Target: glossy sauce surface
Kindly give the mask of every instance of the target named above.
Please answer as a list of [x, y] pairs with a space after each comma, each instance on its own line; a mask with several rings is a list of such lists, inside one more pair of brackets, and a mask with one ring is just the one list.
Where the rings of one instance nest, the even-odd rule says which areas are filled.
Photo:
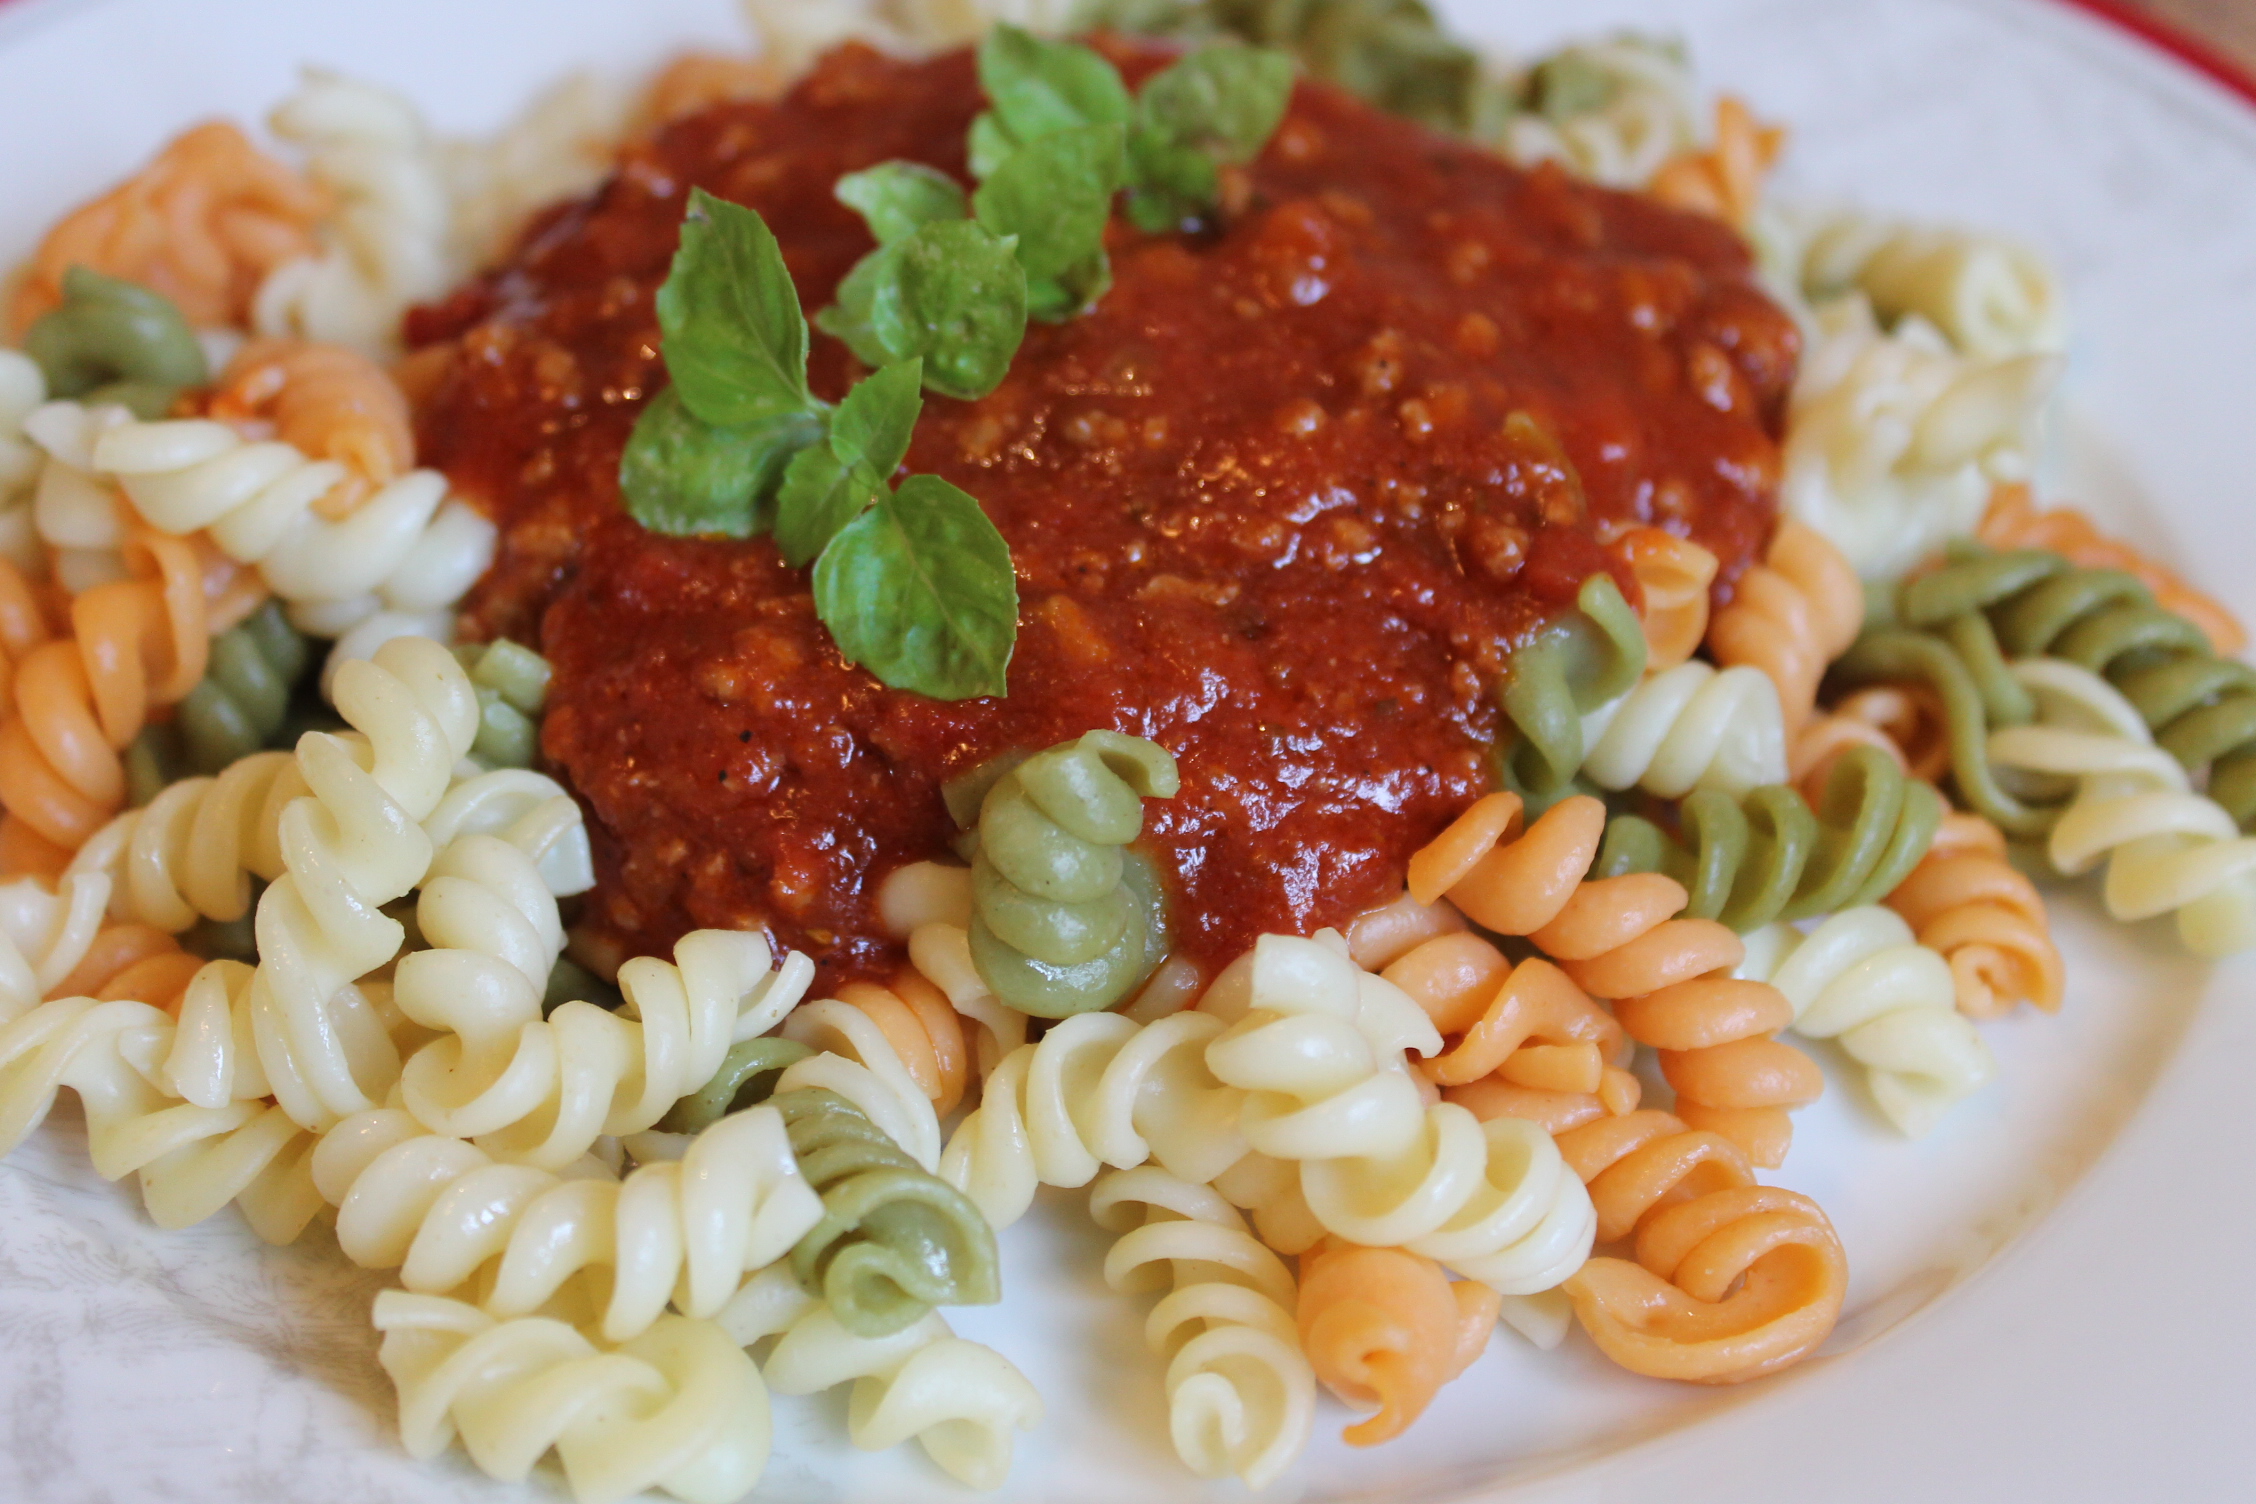
[[[1398, 885], [1406, 856], [1487, 787], [1486, 752], [1500, 728], [1489, 690], [1511, 645], [1597, 568], [1619, 569], [1601, 545], [1628, 523], [1652, 521], [1700, 539], [1735, 577], [1771, 527], [1780, 417], [1797, 350], [1791, 322], [1755, 290], [1741, 244], [1723, 227], [1497, 160], [1306, 84], [1260, 162], [1231, 180], [1223, 222], [1195, 233], [1143, 238], [1114, 222], [1115, 287], [1087, 317], [1031, 330], [1004, 386], [977, 404], [930, 397], [908, 462], [976, 495], [1013, 548], [1022, 617], [1007, 699], [944, 703], [889, 690], [841, 661], [814, 613], [805, 571], [786, 569], [770, 544], [646, 534], [620, 511], [614, 474], [636, 411], [663, 376], [653, 304], [692, 184], [757, 208], [774, 228], [810, 312], [871, 243], [830, 187], [847, 170], [906, 156], [964, 177], [963, 133], [982, 102], [967, 54], [910, 65], [848, 48], [779, 102], [722, 106], [634, 148], [607, 189], [536, 224], [514, 261], [410, 322], [415, 342], [453, 352], [422, 406], [424, 451], [504, 524], [502, 558], [470, 602], [474, 626], [538, 642], [557, 667], [544, 750], [590, 809], [601, 879], [583, 923], [622, 953], [657, 951], [690, 926], [760, 927], [821, 961], [831, 981], [891, 964], [869, 900], [894, 866], [943, 853], [950, 830], [937, 785], [1007, 748], [1045, 746], [1099, 725], [1155, 738], [1180, 758], [1182, 794], [1147, 806], [1146, 845], [1171, 878], [1177, 940], [1211, 965], [1268, 931], [1337, 923]], [[817, 336], [814, 385], [834, 398], [852, 374], [843, 347]], [[1132, 78], [1155, 60], [1121, 53]]]

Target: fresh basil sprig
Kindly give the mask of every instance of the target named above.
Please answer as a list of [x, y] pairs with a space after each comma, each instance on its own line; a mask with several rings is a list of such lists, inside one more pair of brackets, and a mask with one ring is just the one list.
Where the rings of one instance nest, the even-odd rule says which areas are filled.
[[[748, 537], [771, 530], [788, 563], [813, 563], [814, 606], [845, 657], [892, 687], [946, 699], [1005, 694], [1017, 619], [1015, 577], [1008, 546], [972, 497], [934, 476], [909, 476], [896, 490], [890, 482], [907, 455], [929, 373], [922, 352], [885, 364], [833, 406], [813, 396], [806, 382], [808, 326], [776, 241], [756, 212], [694, 190], [677, 253], [656, 301], [671, 384], [643, 410], [621, 460], [620, 482], [628, 514], [655, 532]], [[871, 327], [917, 334], [949, 371], [1003, 372], [1024, 328], [1024, 278], [1003, 240], [1000, 270], [966, 271], [963, 234], [995, 238], [960, 218], [919, 220], [916, 204], [947, 200], [934, 184], [897, 175], [872, 190], [872, 206], [914, 247], [925, 228], [949, 232], [910, 254], [871, 297]]]
[[1114, 195], [1126, 188], [1131, 216], [1147, 231], [1171, 229], [1206, 214], [1217, 200], [1220, 166], [1250, 159], [1276, 130], [1289, 100], [1294, 64], [1285, 53], [1230, 44], [1196, 50], [1156, 75], [1134, 96], [1111, 61], [1084, 45], [1043, 40], [1015, 26], [999, 25], [983, 41], [977, 64], [991, 107], [974, 120], [967, 147], [977, 190], [968, 196], [947, 177], [917, 163], [889, 162], [840, 180], [837, 197], [861, 213], [879, 244], [841, 283], [837, 304], [818, 315], [817, 325], [845, 340], [866, 364], [924, 358], [927, 385], [947, 396], [976, 397], [993, 390], [1023, 334], [998, 319], [971, 329], [956, 308], [1001, 309], [1000, 255], [1006, 251], [1024, 274], [1024, 314], [1046, 322], [1064, 322], [1091, 307], [1112, 285], [1104, 237]]

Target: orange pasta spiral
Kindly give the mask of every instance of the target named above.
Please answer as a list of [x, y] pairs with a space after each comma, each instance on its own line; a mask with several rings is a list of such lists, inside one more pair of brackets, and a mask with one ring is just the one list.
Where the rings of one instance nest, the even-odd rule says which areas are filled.
[[1463, 1085], [1493, 1074], [1513, 1085], [1546, 1090], [1595, 1094], [1609, 1063], [1618, 1056], [1625, 1037], [1617, 1020], [1591, 1002], [1554, 963], [1533, 957], [1516, 967], [1495, 947], [1474, 934], [1458, 933], [1426, 941], [1385, 968], [1381, 975], [1419, 1003], [1448, 1042], [1444, 1052], [1417, 1067], [1439, 1086]]
[[1556, 917], [1574, 895], [1596, 855], [1605, 829], [1606, 809], [1600, 800], [1579, 794], [1562, 800], [1522, 832], [1523, 802], [1517, 794], [1502, 792], [1485, 796], [1409, 860], [1408, 887], [1412, 901], [1425, 905], [1445, 896], [1466, 916], [1494, 933], [1528, 936]]
[[78, 964], [47, 995], [53, 998], [92, 997], [100, 1001], [133, 1000], [176, 1013], [191, 981], [206, 962], [183, 949], [175, 938], [151, 926], [135, 923], [107, 926], [96, 935]]
[[1737, 226], [1747, 225], [1759, 204], [1765, 178], [1783, 150], [1787, 135], [1782, 127], [1763, 127], [1741, 99], [1726, 94], [1718, 101], [1714, 142], [1706, 149], [1681, 153], [1663, 165], [1647, 187], [1654, 196], [1673, 207], [1713, 217]]
[[1638, 527], [1622, 535], [1614, 544], [1615, 551], [1627, 562], [1640, 587], [1643, 602], [1642, 625], [1648, 651], [1647, 671], [1650, 675], [1685, 662], [1699, 646], [1708, 629], [1711, 586], [1719, 566], [1714, 554], [1698, 544], [1655, 527]]
[[1635, 1235], [1634, 1260], [1595, 1256], [1563, 1285], [1583, 1326], [1603, 1352], [1623, 1367], [1648, 1376], [1694, 1382], [1734, 1383], [1777, 1371], [1804, 1358], [1830, 1334], [1841, 1308], [1848, 1278], [1845, 1255], [1831, 1223], [1812, 1200], [1795, 1192], [1756, 1184], [1748, 1160], [1736, 1145], [1717, 1134], [1695, 1130], [1667, 1112], [1643, 1111], [1574, 1128], [1557, 1139], [1566, 1162], [1586, 1181], [1597, 1212], [1601, 1245]]
[[2049, 923], [2042, 900], [2031, 881], [2006, 862], [2004, 835], [1990, 822], [1969, 813], [1947, 815], [1927, 855], [1886, 901], [1912, 926], [1920, 943], [1944, 955], [1952, 968], [1959, 1012], [1975, 1019], [2000, 1016], [2025, 999], [2044, 1011], [2057, 1011], [2063, 996], [2063, 961], [2049, 934]]
[[1656, 1049], [1664, 1076], [1676, 1093], [1676, 1113], [1692, 1126], [1724, 1135], [1760, 1165], [1781, 1164], [1793, 1135], [1788, 1111], [1822, 1095], [1823, 1074], [1804, 1053], [1774, 1037], [1794, 1021], [1793, 1005], [1774, 986], [1722, 975], [1744, 959], [1744, 943], [1727, 927], [1712, 920], [1677, 918], [1689, 899], [1682, 885], [1661, 874], [1635, 874], [1583, 884], [1557, 917], [1531, 937], [1583, 990], [1615, 1001], [1616, 1016], [1629, 1037]]
[[2037, 509], [2027, 486], [2015, 484], [1996, 487], [1976, 534], [1982, 542], [2001, 550], [2036, 548], [2058, 553], [2080, 568], [2123, 570], [2147, 586], [2162, 609], [2194, 621], [2200, 627], [2220, 657], [2235, 657], [2248, 645], [2246, 630], [2223, 604], [2187, 583], [2181, 576], [2130, 545], [2104, 534], [2079, 510], [2068, 507]]
[[1329, 1240], [1302, 1257], [1296, 1317], [1303, 1349], [1318, 1378], [1348, 1405], [1378, 1412], [1342, 1432], [1349, 1444], [1368, 1447], [1394, 1438], [1417, 1419], [1443, 1384], [1459, 1375], [1482, 1351], [1497, 1322], [1502, 1297], [1480, 1281], [1450, 1281], [1435, 1261], [1401, 1249], [1371, 1249]]
[[931, 1099], [936, 1116], [946, 1117], [961, 1101], [972, 1076], [971, 1039], [963, 1021], [940, 990], [911, 967], [903, 967], [888, 987], [866, 982], [848, 983], [837, 991], [835, 999], [861, 1011], [874, 1022], [920, 1089]]
[[316, 504], [316, 511], [332, 520], [348, 514], [372, 493], [413, 467], [415, 452], [409, 405], [400, 388], [378, 364], [346, 346], [272, 337], [248, 342], [232, 361], [208, 404], [208, 417], [237, 426], [270, 421], [275, 436], [311, 457], [341, 463], [350, 474]]
[[130, 578], [88, 589], [70, 604], [73, 637], [34, 647], [16, 667], [7, 720], [0, 724], [0, 803], [49, 843], [74, 851], [122, 806], [127, 788], [120, 753], [146, 725], [150, 708], [177, 703], [202, 679], [209, 656], [207, 578], [198, 549], [188, 540], [137, 529], [123, 548]]
[[1716, 614], [1708, 632], [1708, 648], [1718, 663], [1728, 666], [1746, 664], [1760, 669], [1777, 687], [1789, 733], [1809, 719], [1825, 668], [1854, 642], [1863, 624], [1864, 598], [1857, 572], [1838, 548], [1817, 531], [1790, 518], [1781, 524], [1763, 563], [1752, 568], [1739, 580], [1733, 601]]
[[327, 208], [327, 195], [258, 149], [232, 124], [211, 121], [177, 136], [142, 172], [61, 220], [36, 251], [10, 305], [10, 322], [15, 337], [61, 301], [62, 276], [74, 264], [139, 283], [169, 297], [193, 325], [214, 327], [244, 324], [259, 282], [278, 264], [318, 251], [311, 228]]
[[1804, 724], [1789, 751], [1789, 778], [1812, 804], [1819, 803], [1835, 762], [1856, 745], [1874, 746], [1912, 776], [1931, 783], [1940, 779], [1949, 767], [1948, 725], [1939, 696], [1924, 684], [1875, 685], [1855, 692]]

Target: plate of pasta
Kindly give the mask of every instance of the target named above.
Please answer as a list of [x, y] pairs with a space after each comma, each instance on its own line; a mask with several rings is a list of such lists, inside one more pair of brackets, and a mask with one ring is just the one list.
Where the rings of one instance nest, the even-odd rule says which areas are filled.
[[2087, 11], [2048, 0], [1610, 0], [1567, 16], [1516, 0], [677, 0], [318, 9], [265, 0], [12, 0], [0, 9], [1, 138], [0, 318], [0, 1492], [12, 1498], [1027, 1500], [1891, 1497], [2223, 1492], [2256, 1306], [2227, 1278], [2190, 1323], [2169, 1269], [2223, 1269], [2256, 1230], [2236, 1088], [2256, 913], [2256, 669], [2247, 664], [2246, 392], [2256, 385], [2256, 119], [2246, 101]]

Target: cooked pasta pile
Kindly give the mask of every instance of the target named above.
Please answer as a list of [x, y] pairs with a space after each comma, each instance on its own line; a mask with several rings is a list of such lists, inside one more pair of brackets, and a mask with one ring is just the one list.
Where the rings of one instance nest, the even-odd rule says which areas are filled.
[[[685, 58], [638, 101], [577, 81], [490, 145], [444, 142], [387, 90], [318, 71], [273, 116], [287, 161], [224, 122], [197, 126], [51, 231], [14, 287], [0, 402], [0, 1152], [76, 1093], [99, 1174], [133, 1178], [161, 1228], [238, 1209], [270, 1241], [326, 1221], [353, 1262], [397, 1275], [372, 1312], [410, 1452], [460, 1445], [489, 1474], [517, 1479], [552, 1451], [577, 1498], [735, 1499], [760, 1477], [771, 1399], [853, 1383], [846, 1439], [868, 1450], [915, 1440], [953, 1478], [992, 1488], [1046, 1402], [1004, 1354], [952, 1334], [941, 1308], [1001, 1300], [997, 1244], [1045, 1186], [1087, 1191], [1114, 1291], [1156, 1297], [1146, 1327], [1174, 1450], [1195, 1473], [1265, 1486], [1294, 1466], [1330, 1393], [1357, 1411], [1355, 1446], [1398, 1437], [1506, 1324], [1546, 1348], [1579, 1327], [1622, 1368], [1663, 1379], [1735, 1384], [1815, 1351], [1843, 1308], [1849, 1254], [1817, 1203], [1758, 1178], [1793, 1153], [1795, 1115], [1844, 1071], [1894, 1129], [1925, 1135], [2005, 1068], [1984, 1028], [2067, 992], [2031, 861], [2066, 879], [2098, 869], [2115, 918], [2168, 916], [2204, 956], [2256, 946], [2256, 680], [2229, 612], [2068, 508], [2039, 509], [2025, 483], [2064, 343], [2061, 289], [2039, 257], [1991, 237], [1772, 205], [1761, 183], [1784, 138], [1729, 98], [1708, 118], [1678, 50], [1627, 36], [1571, 47], [1506, 76], [1443, 39], [1415, 4], [1367, 36], [1306, 19], [1327, 7], [1181, 3], [1101, 8], [1112, 23], [1265, 44], [1431, 125], [1728, 223], [1750, 237], [1807, 340], [1784, 428], [1783, 520], [1745, 574], [1665, 525], [1632, 527], [1505, 667], [1495, 787], [1411, 858], [1396, 895], [1335, 930], [1268, 935], [1211, 975], [1175, 944], [1164, 874], [1137, 844], [1179, 784], [1175, 750], [1109, 727], [997, 760], [945, 788], [960, 858], [896, 869], [876, 900], [899, 966], [816, 997], [817, 965], [747, 930], [694, 929], [664, 958], [574, 948], [574, 903], [595, 881], [583, 807], [539, 767], [550, 664], [517, 642], [452, 646], [458, 602], [493, 560], [496, 528], [416, 453], [424, 369], [398, 356], [401, 315], [493, 257], [536, 205], [587, 189], [634, 132], [782, 82], [845, 34], [904, 48], [977, 40], [995, 17], [1058, 30], [1067, 7], [764, 6], [766, 59]], [[826, 485], [850, 484], [847, 402], [833, 418]]]

